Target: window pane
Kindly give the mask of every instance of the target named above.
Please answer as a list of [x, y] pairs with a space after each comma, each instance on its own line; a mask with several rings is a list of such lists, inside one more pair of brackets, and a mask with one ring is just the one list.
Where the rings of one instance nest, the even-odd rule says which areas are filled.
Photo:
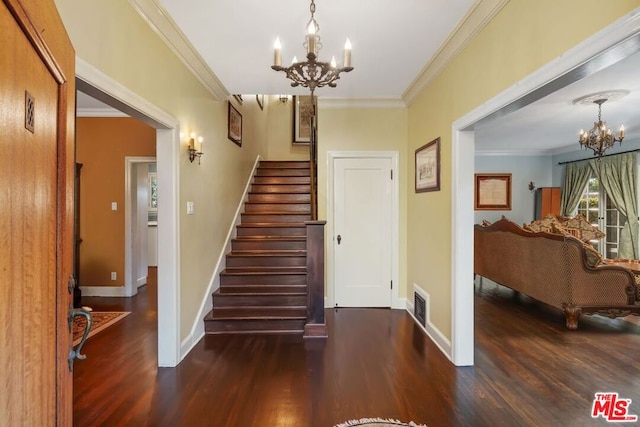
[[617, 226], [618, 224], [618, 214], [617, 210], [607, 210], [606, 215], [606, 219], [608, 227], [609, 226]]
[[606, 227], [606, 239], [607, 243], [617, 243], [618, 241], [618, 229], [615, 227]]
[[596, 211], [588, 211], [588, 213], [587, 220], [592, 224], [598, 224], [598, 212]]
[[618, 253], [617, 244], [607, 244], [607, 248], [605, 257], [611, 259], [619, 258], [618, 257]]

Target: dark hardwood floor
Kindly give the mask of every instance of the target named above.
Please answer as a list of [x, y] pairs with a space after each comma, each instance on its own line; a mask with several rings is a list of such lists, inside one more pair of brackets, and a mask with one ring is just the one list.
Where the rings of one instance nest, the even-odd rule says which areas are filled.
[[476, 286], [476, 366], [455, 368], [404, 311], [376, 309], [343, 309], [326, 311], [330, 338], [326, 342], [279, 336], [209, 336], [203, 339], [177, 368], [157, 368], [155, 289], [153, 282], [133, 299], [87, 298], [82, 302], [98, 310], [133, 310], [131, 316], [89, 339], [85, 349], [89, 359], [75, 363], [74, 420], [75, 426], [225, 426], [328, 427], [353, 418], [378, 417], [411, 420], [433, 427], [448, 426], [603, 426], [609, 423], [589, 416], [595, 392], [613, 391], [633, 400], [629, 412], [640, 415], [640, 326], [628, 321], [585, 316], [576, 332], [566, 331], [561, 313], [495, 285]]

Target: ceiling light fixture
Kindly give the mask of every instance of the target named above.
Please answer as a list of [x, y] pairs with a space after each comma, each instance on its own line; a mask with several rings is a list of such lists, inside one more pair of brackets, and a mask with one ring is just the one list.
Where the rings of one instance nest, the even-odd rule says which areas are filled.
[[286, 77], [292, 81], [291, 86], [294, 87], [300, 86], [309, 88], [313, 97], [316, 88], [327, 86], [332, 87], [336, 87], [336, 82], [339, 78], [340, 73], [352, 71], [351, 62], [351, 44], [348, 38], [345, 42], [343, 67], [338, 67], [334, 56], [330, 62], [323, 62], [317, 61], [318, 53], [322, 46], [319, 34], [319, 26], [314, 17], [316, 9], [314, 0], [311, 0], [310, 7], [311, 17], [307, 25], [307, 33], [304, 44], [307, 54], [307, 61], [298, 62], [295, 56], [290, 67], [281, 67], [281, 44], [279, 38], [276, 39], [274, 46], [274, 64], [271, 68], [277, 71], [282, 71], [286, 73]]
[[593, 150], [594, 156], [603, 156], [606, 150], [614, 146], [615, 142], [621, 142], [624, 138], [624, 126], [621, 124], [617, 138], [611, 129], [606, 126], [606, 122], [602, 120], [601, 115], [602, 104], [614, 97], [617, 99], [629, 93], [628, 91], [618, 91], [616, 92], [594, 94], [579, 98], [573, 101], [574, 104], [581, 104], [594, 103], [598, 105], [598, 119], [592, 128], [585, 132], [582, 128], [579, 133], [579, 142], [582, 148]]

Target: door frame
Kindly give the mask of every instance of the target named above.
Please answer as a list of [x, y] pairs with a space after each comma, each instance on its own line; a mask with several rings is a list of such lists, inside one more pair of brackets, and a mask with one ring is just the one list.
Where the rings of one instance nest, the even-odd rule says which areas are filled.
[[475, 125], [494, 116], [506, 115], [582, 78], [593, 74], [638, 51], [640, 44], [640, 8], [637, 8], [577, 45], [497, 95], [453, 122], [451, 128], [452, 132], [451, 165], [451, 208], [452, 212], [451, 233], [452, 238], [451, 261], [452, 288], [451, 295], [451, 348], [448, 355], [456, 366], [470, 366], [474, 364], [474, 285], [470, 279], [473, 275], [474, 246], [473, 241], [474, 212], [473, 201], [475, 161]]
[[157, 296], [158, 340], [158, 367], [174, 367], [182, 360], [180, 336], [180, 308], [179, 241], [179, 187], [180, 131], [179, 122], [176, 118], [132, 91], [80, 58], [76, 56], [76, 80], [78, 89], [99, 100], [147, 124], [156, 129], [156, 153], [158, 172], [158, 196], [162, 201], [158, 209], [158, 266], [159, 270]]
[[400, 180], [398, 172], [399, 164], [399, 153], [395, 151], [328, 151], [327, 156], [327, 163], [328, 167], [327, 176], [327, 232], [326, 236], [327, 268], [327, 284], [325, 304], [325, 308], [333, 308], [335, 304], [335, 256], [334, 245], [335, 203], [334, 199], [335, 177], [335, 161], [339, 159], [373, 159], [386, 158], [390, 160], [393, 173], [392, 192], [392, 205], [391, 220], [392, 224], [391, 235], [391, 275], [394, 285], [391, 291], [391, 309], [406, 309], [406, 300], [399, 296], [399, 183]]
[[147, 157], [125, 156], [125, 202], [124, 206], [125, 212], [125, 245], [124, 252], [125, 256], [124, 285], [124, 296], [129, 297], [137, 294], [138, 285], [133, 262], [133, 237], [132, 226], [137, 223], [136, 219], [137, 211], [133, 211], [132, 207], [133, 203], [133, 197], [137, 197], [137, 192], [132, 191], [132, 185], [135, 173], [134, 166], [141, 164], [157, 163], [156, 157]]

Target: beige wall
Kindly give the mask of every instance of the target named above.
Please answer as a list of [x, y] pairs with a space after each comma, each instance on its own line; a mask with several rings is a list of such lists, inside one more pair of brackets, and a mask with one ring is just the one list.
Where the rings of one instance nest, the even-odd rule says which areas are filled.
[[[72, 0], [56, 0], [57, 7], [77, 52], [77, 56], [179, 120], [181, 129], [186, 134], [193, 132], [205, 138], [204, 154], [201, 165], [189, 163], [186, 151], [186, 141], [182, 141], [179, 160], [180, 240], [180, 339], [186, 338], [197, 320], [198, 310], [204, 298], [211, 298], [206, 292], [219, 256], [224, 249], [225, 239], [252, 167], [258, 154], [266, 153], [266, 112], [260, 111], [254, 99], [247, 99], [239, 109], [243, 115], [243, 144], [242, 149], [227, 139], [227, 104], [216, 100], [151, 29], [126, 0], [88, 0], [79, 2]], [[195, 202], [195, 215], [183, 215], [187, 200]], [[159, 264], [159, 275], [163, 268]]]
[[[438, 77], [426, 87], [409, 109], [408, 154], [435, 137], [441, 137], [442, 175], [441, 192], [415, 194], [408, 190], [408, 229], [407, 262], [407, 284], [417, 283], [431, 294], [431, 320], [442, 333], [451, 338], [451, 127], [453, 122], [515, 83], [532, 73], [578, 43], [638, 6], [638, 0], [621, 0], [604, 4], [598, 0], [541, 0], [537, 1], [511, 0], [500, 12]], [[410, 167], [405, 170], [408, 189], [412, 188], [413, 171]]]
[[[318, 114], [318, 214], [320, 219], [327, 219], [327, 167], [328, 151], [397, 151], [399, 155], [399, 170], [403, 171], [411, 164], [413, 153], [407, 153], [407, 108], [327, 108], [320, 106]], [[406, 243], [407, 193], [408, 185], [405, 174], [400, 173], [399, 180], [399, 255], [400, 263], [399, 267], [400, 297], [405, 296], [406, 270]], [[332, 242], [331, 236], [327, 236], [326, 243]], [[331, 287], [331, 282], [326, 285]]]
[[309, 160], [309, 150], [308, 146], [292, 145], [293, 131], [293, 101], [292, 96], [288, 96], [288, 101], [285, 103], [279, 101], [278, 96], [268, 96], [269, 109], [267, 133], [267, 141], [268, 147], [267, 158], [271, 160]]
[[[80, 249], [80, 270], [79, 283], [83, 286], [124, 286], [125, 219], [124, 214], [125, 192], [125, 156], [155, 157], [156, 133], [154, 129], [132, 118], [78, 118], [76, 124], [76, 161], [83, 164], [81, 173], [80, 210], [80, 228], [79, 232], [82, 242]], [[117, 281], [110, 281], [110, 272], [117, 272]], [[111, 202], [116, 202], [118, 207], [116, 211], [111, 210]]]

